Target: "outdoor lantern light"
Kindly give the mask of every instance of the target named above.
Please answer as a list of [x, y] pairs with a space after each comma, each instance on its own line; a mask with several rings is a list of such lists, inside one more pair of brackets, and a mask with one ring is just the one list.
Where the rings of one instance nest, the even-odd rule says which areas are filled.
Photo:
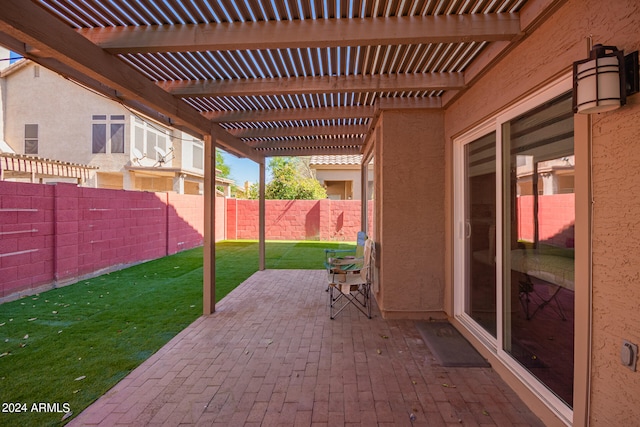
[[626, 103], [627, 96], [638, 92], [638, 50], [625, 57], [624, 52], [619, 50], [614, 46], [605, 46], [598, 44], [592, 48], [588, 59], [573, 63], [573, 104], [574, 112], [585, 114], [590, 114], [604, 112], [618, 108]]

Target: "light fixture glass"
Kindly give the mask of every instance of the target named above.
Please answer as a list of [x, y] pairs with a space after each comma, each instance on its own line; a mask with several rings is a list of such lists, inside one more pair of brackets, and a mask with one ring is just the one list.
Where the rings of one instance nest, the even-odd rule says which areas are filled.
[[587, 114], [601, 113], [618, 108], [626, 103], [626, 98], [624, 64], [624, 54], [615, 47], [598, 45], [594, 46], [588, 59], [574, 63], [574, 111], [578, 113]]
[[620, 81], [619, 72], [620, 66], [616, 57], [607, 57], [605, 58], [598, 58], [579, 65], [577, 68], [577, 112], [585, 114], [599, 113], [608, 111], [621, 107], [621, 102]]

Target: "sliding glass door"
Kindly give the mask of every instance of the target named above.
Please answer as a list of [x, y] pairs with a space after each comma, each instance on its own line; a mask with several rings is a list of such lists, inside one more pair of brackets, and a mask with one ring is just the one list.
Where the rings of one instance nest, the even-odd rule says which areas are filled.
[[496, 254], [496, 134], [494, 132], [464, 145], [465, 201], [464, 205], [465, 217], [464, 228], [465, 250], [465, 289], [464, 312], [488, 333], [496, 338], [496, 264], [495, 260]]
[[454, 147], [455, 237], [454, 246], [455, 314], [459, 320], [552, 407], [569, 421], [573, 404], [574, 354], [574, 247], [575, 225], [573, 118], [569, 79], [560, 84], [515, 106], [456, 141]]
[[502, 124], [502, 134], [504, 159], [508, 176], [504, 176], [504, 285], [504, 350], [536, 377], [570, 407], [573, 400], [574, 284], [574, 225], [575, 221], [573, 119], [571, 94], [564, 94]]

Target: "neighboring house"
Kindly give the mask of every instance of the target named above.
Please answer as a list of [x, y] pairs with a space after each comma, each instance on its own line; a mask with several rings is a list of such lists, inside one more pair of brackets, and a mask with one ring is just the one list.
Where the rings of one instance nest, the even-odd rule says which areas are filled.
[[[362, 200], [362, 180], [361, 169], [362, 155], [316, 155], [310, 157], [309, 166], [314, 172], [316, 179], [324, 186], [327, 192], [328, 198], [336, 200]], [[367, 191], [369, 195], [373, 195], [373, 164], [371, 163], [368, 168]]]
[[[537, 194], [542, 195], [569, 194], [574, 193], [575, 158], [574, 154], [556, 159], [534, 163], [534, 156], [518, 156], [517, 174], [518, 180], [518, 195], [520, 196]], [[538, 188], [533, 188], [535, 183]]]
[[[0, 112], [0, 152], [23, 155], [36, 162], [40, 159], [55, 159], [48, 162], [72, 163], [88, 172], [81, 178], [73, 176], [38, 175], [39, 182], [63, 181], [79, 183], [89, 187], [162, 192], [171, 191], [181, 194], [201, 194], [204, 181], [204, 147], [202, 141], [181, 131], [164, 127], [117, 103], [93, 92], [33, 62], [24, 59], [3, 68], [0, 72], [1, 107]], [[218, 178], [216, 184], [224, 189], [224, 194], [229, 196], [229, 187], [234, 181]], [[6, 174], [5, 179], [25, 180], [30, 175], [19, 170], [20, 174]]]

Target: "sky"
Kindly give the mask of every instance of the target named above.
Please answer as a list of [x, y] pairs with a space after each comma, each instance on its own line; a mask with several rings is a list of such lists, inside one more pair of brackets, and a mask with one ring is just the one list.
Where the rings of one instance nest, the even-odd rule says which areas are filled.
[[251, 183], [257, 183], [259, 179], [259, 165], [251, 160], [247, 159], [241, 159], [223, 151], [223, 155], [225, 162], [230, 168], [230, 173], [231, 177], [239, 186], [243, 186], [245, 181], [249, 181]]

